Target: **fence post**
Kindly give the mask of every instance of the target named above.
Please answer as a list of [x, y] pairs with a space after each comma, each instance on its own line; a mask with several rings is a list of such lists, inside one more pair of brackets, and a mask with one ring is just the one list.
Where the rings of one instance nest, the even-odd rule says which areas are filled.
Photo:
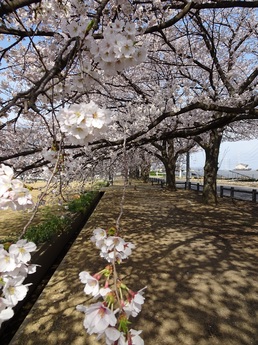
[[223, 198], [223, 186], [220, 186], [220, 197]]
[[197, 191], [198, 193], [200, 189], [200, 185], [201, 184], [197, 183]]
[[230, 197], [233, 198], [234, 198], [234, 187], [231, 187], [230, 190]]
[[256, 202], [257, 191], [258, 190], [254, 189], [252, 191], [252, 201], [255, 202]]
[[188, 182], [188, 189], [191, 190], [191, 182]]

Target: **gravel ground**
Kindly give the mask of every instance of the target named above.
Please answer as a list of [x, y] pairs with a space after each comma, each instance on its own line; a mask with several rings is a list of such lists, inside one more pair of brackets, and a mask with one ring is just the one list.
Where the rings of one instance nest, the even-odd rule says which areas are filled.
[[[129, 185], [125, 198], [124, 210], [121, 222], [124, 238], [136, 244], [136, 248], [128, 262], [118, 267], [120, 276], [136, 291], [147, 285], [145, 304], [139, 316], [133, 321], [132, 328], [141, 329], [146, 345], [258, 345], [258, 206], [254, 204], [224, 199], [215, 207], [204, 205], [197, 193], [181, 190], [171, 193], [158, 186], [142, 185]], [[98, 253], [89, 240], [94, 228], [114, 225], [120, 210], [120, 203], [122, 192], [121, 186], [114, 186], [108, 189], [93, 214], [53, 276], [10, 344], [11, 345], [69, 345], [96, 345], [102, 343], [96, 341], [94, 336], [88, 336], [83, 328], [83, 315], [75, 310], [76, 305], [90, 303], [83, 292], [83, 286], [78, 279], [79, 272], [86, 270], [95, 273], [105, 265]]]

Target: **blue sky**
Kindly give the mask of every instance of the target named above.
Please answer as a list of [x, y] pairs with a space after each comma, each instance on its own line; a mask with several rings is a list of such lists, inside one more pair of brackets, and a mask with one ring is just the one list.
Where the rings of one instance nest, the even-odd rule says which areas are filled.
[[[258, 139], [254, 140], [245, 141], [229, 142], [223, 142], [221, 145], [219, 159], [219, 169], [223, 169], [227, 170], [234, 169], [237, 164], [241, 163], [248, 164], [251, 169], [254, 170], [258, 169]], [[190, 164], [191, 168], [203, 168], [205, 160], [205, 154], [203, 150], [196, 153], [192, 153], [190, 157]]]

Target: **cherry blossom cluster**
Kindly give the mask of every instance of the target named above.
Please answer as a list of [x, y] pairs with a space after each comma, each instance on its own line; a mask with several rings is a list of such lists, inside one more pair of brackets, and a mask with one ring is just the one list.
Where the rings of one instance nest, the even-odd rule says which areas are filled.
[[99, 67], [103, 70], [106, 75], [115, 75], [116, 73], [145, 61], [147, 56], [147, 48], [144, 44], [140, 46], [136, 45], [136, 40], [135, 36], [137, 31], [134, 22], [127, 22], [117, 19], [115, 22], [106, 27], [103, 33], [103, 39], [97, 41], [93, 39], [89, 39], [90, 52], [94, 59], [94, 61], [99, 63]]
[[58, 152], [57, 151], [52, 149], [51, 147], [51, 149], [43, 148], [42, 153], [43, 156], [45, 160], [50, 161], [48, 162], [55, 163], [56, 161], [58, 156]]
[[13, 309], [17, 304], [25, 298], [28, 291], [28, 286], [31, 284], [23, 284], [24, 281], [28, 274], [33, 274], [36, 270], [36, 265], [29, 264], [31, 257], [30, 253], [36, 250], [36, 245], [32, 242], [27, 242], [27, 240], [22, 239], [11, 245], [5, 245], [0, 244], [0, 328], [4, 321], [9, 320], [14, 314]]
[[13, 210], [22, 210], [33, 207], [33, 203], [31, 194], [30, 194], [28, 189], [24, 187], [23, 183], [19, 180], [14, 178], [14, 172], [12, 168], [3, 164], [2, 164], [0, 168], [0, 209], [4, 210], [10, 208]]
[[[29, 284], [23, 284], [24, 281], [28, 274], [33, 274], [36, 270], [36, 265], [29, 264], [31, 257], [30, 253], [36, 250], [36, 245], [32, 242], [28, 242], [24, 238], [12, 244], [8, 243], [4, 245], [0, 243], [0, 328], [4, 321], [9, 320], [14, 314], [13, 309], [17, 304], [20, 301], [24, 299], [27, 293]], [[23, 183], [19, 180], [14, 178], [14, 172], [12, 168], [3, 164], [0, 166], [0, 209], [24, 210], [24, 209], [33, 207], [32, 197], [27, 188], [24, 188]]]
[[61, 131], [66, 135], [67, 139], [71, 141], [74, 144], [85, 145], [89, 142], [93, 140], [103, 136], [107, 130], [107, 126], [110, 122], [110, 118], [111, 114], [108, 110], [100, 108], [95, 102], [91, 101], [89, 103], [85, 103], [75, 104], [71, 105], [68, 109], [66, 107], [59, 112], [58, 117], [59, 122]]
[[[125, 242], [121, 237], [115, 236], [107, 236], [107, 230], [100, 228], [94, 230], [91, 240], [96, 246], [100, 251], [100, 256], [107, 260], [108, 262], [112, 263], [114, 260], [119, 263], [126, 259], [131, 255], [132, 251], [136, 246], [130, 242]], [[115, 233], [115, 228], [110, 228], [108, 233]]]
[[97, 334], [97, 340], [104, 338], [107, 345], [143, 345], [144, 341], [140, 336], [141, 332], [130, 328], [130, 323], [129, 318], [137, 316], [141, 310], [144, 302], [144, 288], [136, 292], [130, 289], [117, 275], [115, 264], [120, 263], [129, 256], [134, 245], [115, 235], [117, 230], [113, 228], [106, 230], [99, 228], [94, 230], [91, 241], [95, 243], [100, 252], [101, 257], [105, 258], [109, 263], [104, 269], [92, 275], [88, 272], [84, 271], [79, 274], [80, 281], [85, 284], [84, 291], [86, 295], [90, 295], [96, 300], [101, 299], [101, 301], [94, 303], [87, 307], [78, 304], [77, 310], [85, 313], [84, 323], [83, 324], [88, 334]]

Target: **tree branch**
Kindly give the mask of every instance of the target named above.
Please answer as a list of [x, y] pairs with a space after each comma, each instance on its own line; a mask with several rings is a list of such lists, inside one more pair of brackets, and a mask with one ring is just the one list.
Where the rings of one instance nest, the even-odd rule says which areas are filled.
[[0, 6], [0, 17], [2, 17], [15, 11], [20, 8], [31, 5], [32, 4], [36, 4], [41, 2], [41, 0], [13, 0], [9, 1], [4, 1]]

